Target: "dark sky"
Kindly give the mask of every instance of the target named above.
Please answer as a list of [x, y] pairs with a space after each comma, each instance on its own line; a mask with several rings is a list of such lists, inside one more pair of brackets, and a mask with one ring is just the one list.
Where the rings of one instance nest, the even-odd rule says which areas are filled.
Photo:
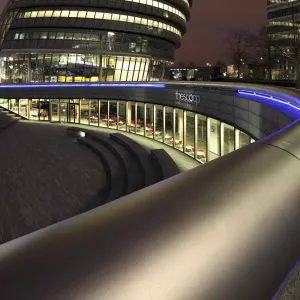
[[256, 31], [264, 26], [266, 18], [266, 0], [195, 0], [191, 12], [191, 18], [188, 24], [188, 30], [183, 39], [182, 47], [176, 52], [176, 63], [181, 61], [186, 63], [193, 62], [200, 66], [208, 62], [213, 63], [220, 59], [228, 62], [224, 41], [230, 33], [236, 30], [243, 29], [251, 31]]

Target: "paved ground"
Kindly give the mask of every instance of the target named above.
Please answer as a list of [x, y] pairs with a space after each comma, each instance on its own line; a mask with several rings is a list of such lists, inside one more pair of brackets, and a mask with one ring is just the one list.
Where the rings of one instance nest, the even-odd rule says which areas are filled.
[[0, 244], [75, 215], [95, 207], [102, 203], [101, 185], [106, 187], [106, 180], [105, 171], [98, 157], [89, 150], [74, 142], [66, 134], [65, 128], [48, 124], [21, 122], [0, 133]]
[[[78, 144], [73, 142], [71, 138], [67, 136], [66, 129], [71, 124], [54, 124], [25, 121], [21, 121], [12, 127], [0, 132], [0, 244], [42, 228], [73, 216], [103, 204], [103, 191], [106, 185], [105, 171], [100, 159], [89, 150]], [[198, 166], [198, 162], [175, 149], [147, 138], [124, 132], [123, 133], [134, 139], [147, 149], [162, 148], [168, 152], [182, 171]], [[94, 130], [107, 134], [117, 132], [114, 130], [94, 128], [90, 126], [77, 125], [81, 127]]]

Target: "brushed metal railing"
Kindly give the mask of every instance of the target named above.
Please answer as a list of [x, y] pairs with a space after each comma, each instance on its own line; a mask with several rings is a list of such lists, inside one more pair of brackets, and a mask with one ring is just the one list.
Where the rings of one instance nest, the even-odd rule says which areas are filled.
[[300, 251], [300, 123], [296, 122], [276, 134], [231, 153], [211, 162], [124, 197], [111, 203], [0, 246], [0, 299], [60, 300], [64, 299], [105, 300], [185, 300], [271, 299], [296, 261]]

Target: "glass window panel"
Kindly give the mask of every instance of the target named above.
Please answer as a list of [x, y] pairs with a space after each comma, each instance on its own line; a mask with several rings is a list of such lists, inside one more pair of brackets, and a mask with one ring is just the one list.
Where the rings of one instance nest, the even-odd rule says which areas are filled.
[[62, 32], [58, 32], [56, 38], [57, 39], [64, 39], [64, 34], [66, 33]]
[[206, 162], [206, 158], [207, 138], [207, 119], [205, 116], [198, 114], [197, 117], [197, 147], [198, 149], [197, 156], [196, 158], [203, 163]]
[[31, 13], [31, 18], [33, 18], [37, 17], [38, 13], [38, 11], [34, 11], [32, 12]]
[[56, 32], [49, 32], [49, 36], [48, 34], [49, 39], [56, 39]]
[[99, 118], [99, 100], [90, 100], [90, 125], [98, 126]]
[[108, 105], [108, 101], [106, 100], [102, 100], [101, 98], [100, 103], [100, 126], [103, 127], [108, 127], [109, 110]]
[[210, 118], [210, 137], [209, 142], [210, 160], [212, 160], [218, 158], [220, 155], [220, 121], [213, 119]]
[[86, 18], [95, 18], [95, 12], [87, 12]]
[[62, 10], [61, 15], [61, 17], [68, 17], [69, 13], [69, 11], [67, 10]]
[[61, 11], [59, 10], [55, 10], [54, 12], [53, 10], [53, 14], [52, 17], [60, 17], [61, 13]]
[[103, 19], [103, 13], [101, 12], [96, 12], [95, 17], [97, 19]]
[[85, 18], [86, 16], [86, 11], [79, 11], [78, 14], [78, 18]]
[[155, 113], [154, 120], [155, 124], [154, 129], [154, 139], [158, 141], [163, 141], [163, 106], [161, 105], [155, 105]]
[[173, 132], [173, 108], [171, 107], [165, 107], [165, 143], [171, 146], [173, 146], [174, 139]]
[[82, 36], [82, 40], [89, 40], [90, 34], [88, 33], [84, 33]]
[[72, 40], [73, 38], [73, 33], [71, 32], [72, 33], [68, 32], [67, 32], [65, 36], [65, 39]]
[[110, 100], [109, 103], [109, 118], [108, 122], [109, 128], [116, 129], [117, 129], [117, 101], [113, 100]]
[[182, 151], [183, 151], [183, 145], [184, 127], [184, 114], [182, 109], [175, 109], [175, 138], [174, 143], [176, 148]]
[[118, 14], [112, 14], [112, 20], [119, 21], [120, 17], [120, 15]]
[[50, 105], [49, 101], [44, 101], [44, 99], [41, 99], [39, 105], [39, 119], [43, 121], [48, 121], [49, 119], [49, 115]]
[[82, 38], [82, 33], [74, 33], [73, 40], [81, 40]]
[[126, 130], [126, 102], [124, 101], [119, 101], [118, 119], [118, 129], [124, 131]]
[[40, 35], [40, 39], [47, 39], [48, 37], [48, 33], [46, 32], [41, 32]]
[[75, 18], [73, 17], [77, 17], [78, 13], [78, 11], [71, 10], [69, 16], [70, 17]]
[[120, 15], [120, 21], [122, 22], [126, 22], [127, 20], [127, 16], [125, 15]]
[[40, 33], [41, 32], [33, 32], [32, 37], [34, 39], [39, 39]]
[[243, 147], [249, 144], [250, 144], [250, 136], [245, 133], [241, 131], [239, 133], [239, 148]]
[[30, 106], [29, 110], [30, 110], [29, 114], [29, 118], [32, 120], [39, 120], [39, 113], [40, 115], [39, 108], [39, 99], [31, 99], [33, 100], [29, 100], [29, 108]]
[[53, 11], [54, 10], [47, 10], [45, 13], [45, 17], [52, 17]]
[[135, 23], [134, 22], [134, 17], [132, 16], [127, 16], [127, 22]]
[[195, 114], [192, 112], [186, 112], [186, 127], [185, 146], [185, 153], [193, 157], [195, 157]]
[[103, 15], [103, 19], [107, 20], [111, 20], [112, 14], [108, 13], [104, 13]]
[[227, 124], [224, 124], [224, 155], [229, 153], [233, 151], [234, 151], [235, 147], [235, 136], [234, 127]]
[[80, 123], [83, 124], [89, 124], [89, 100], [85, 99], [82, 99], [80, 102]]
[[134, 133], [136, 133], [135, 132], [136, 126], [135, 128], [136, 122], [136, 115], [135, 102], [129, 101], [127, 103], [127, 131]]
[[154, 133], [154, 119], [153, 121], [154, 105], [152, 104], [148, 104], [147, 102], [146, 107], [146, 125], [145, 132], [146, 136], [153, 139]]
[[137, 134], [144, 135], [145, 121], [145, 104], [143, 103], [137, 103], [137, 117], [136, 132]]
[[19, 114], [24, 117], [27, 118], [28, 118], [29, 114], [28, 113], [29, 108], [28, 110], [28, 99], [19, 99]]
[[38, 11], [37, 17], [44, 17], [45, 15], [45, 11]]

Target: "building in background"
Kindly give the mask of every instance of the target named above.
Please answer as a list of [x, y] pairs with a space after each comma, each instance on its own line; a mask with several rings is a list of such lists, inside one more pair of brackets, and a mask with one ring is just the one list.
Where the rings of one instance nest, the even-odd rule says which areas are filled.
[[33, 0], [11, 0], [5, 9], [1, 19], [0, 70], [1, 82], [7, 83], [24, 82], [75, 82], [98, 81], [148, 81], [159, 80], [163, 78], [165, 65], [173, 61], [175, 49], [180, 46], [182, 36], [186, 31], [192, 0], [169, 1], [141, 0], [97, 0], [85, 1], [47, 0], [43, 1]]
[[300, 36], [299, 34], [300, 26], [300, 20], [298, 16], [300, 11], [300, 0], [268, 0], [267, 13], [267, 21], [268, 31], [270, 39], [272, 56], [275, 63], [272, 73], [272, 79], [295, 80], [295, 57], [299, 55], [299, 48], [294, 46], [298, 45]]

